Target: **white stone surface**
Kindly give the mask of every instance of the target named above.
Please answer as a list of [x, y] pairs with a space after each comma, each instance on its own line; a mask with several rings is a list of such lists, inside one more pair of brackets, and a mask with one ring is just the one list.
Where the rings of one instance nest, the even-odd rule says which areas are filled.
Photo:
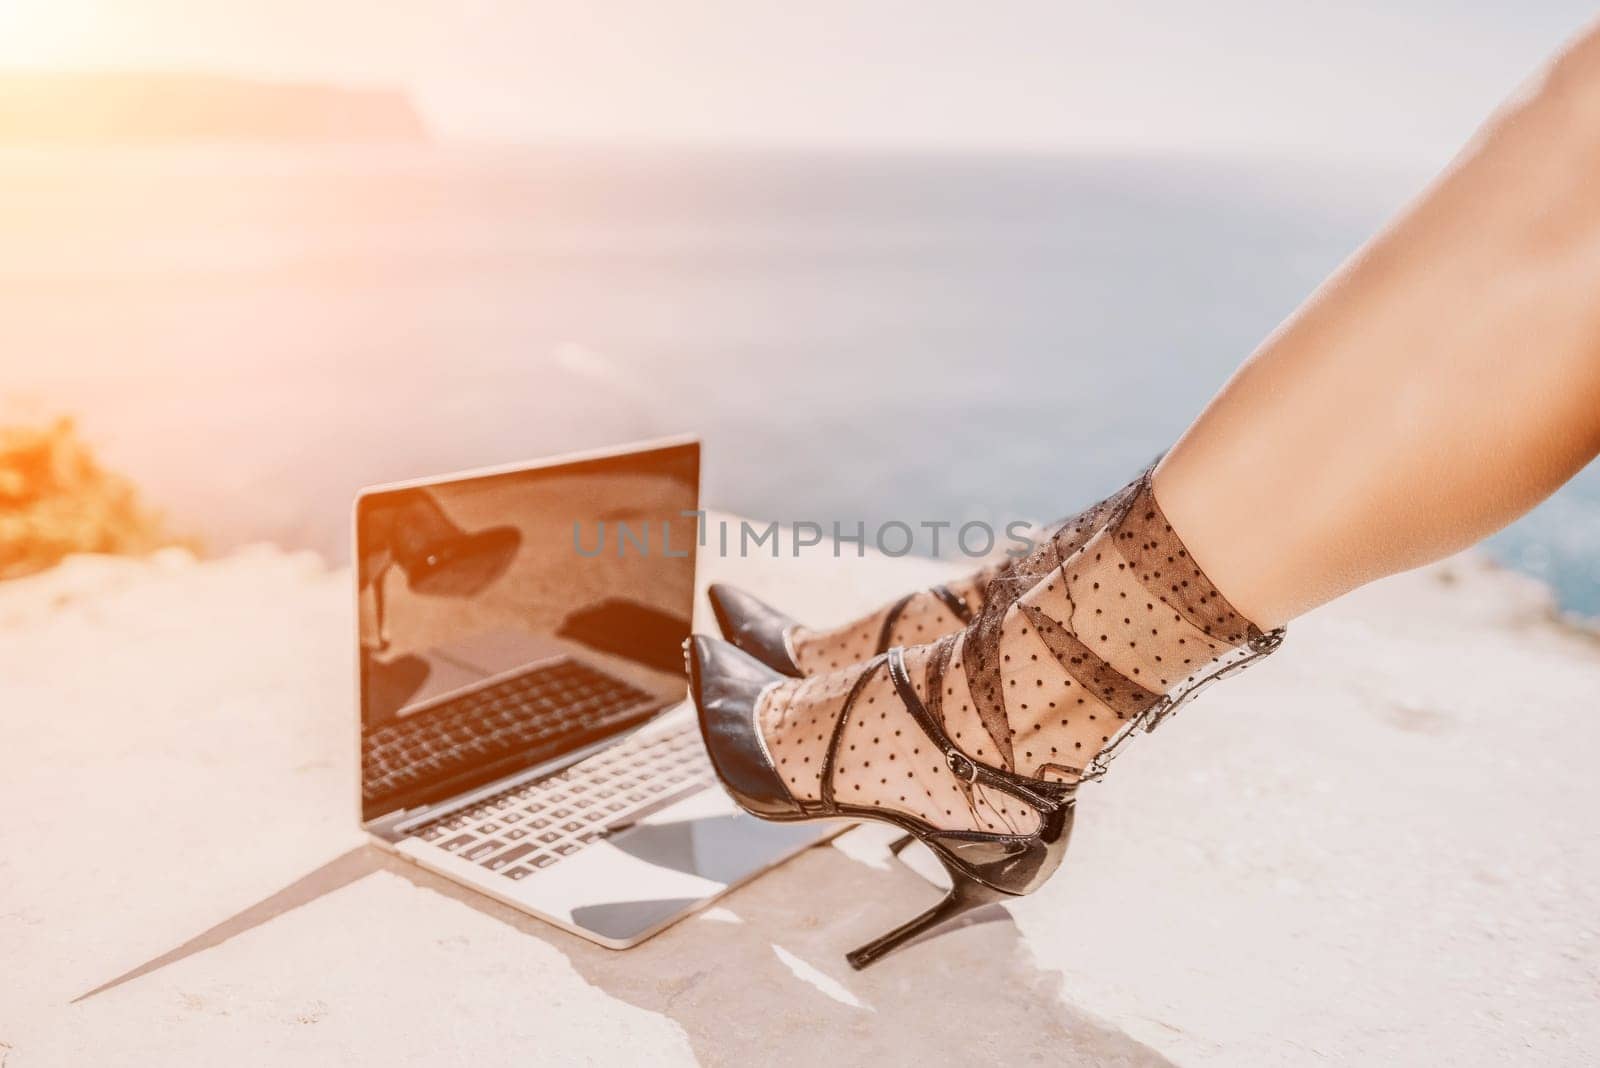
[[[1085, 789], [1074, 848], [1061, 875], [1039, 893], [853, 974], [841, 954], [927, 904], [935, 892], [903, 865], [883, 863], [883, 836], [868, 827], [786, 865], [631, 952], [601, 950], [362, 846], [356, 826], [349, 577], [309, 557], [264, 548], [201, 564], [175, 552], [146, 561], [80, 558], [0, 592], [0, 1065], [776, 1063], [919, 1064], [1002, 1059], [1072, 1064], [1587, 1063], [1600, 1045], [1600, 837], [1592, 827], [1600, 795], [1600, 644], [1553, 621], [1542, 589], [1467, 559], [1379, 584], [1296, 624], [1284, 651], [1239, 680], [1215, 689], [1121, 759], [1105, 783]], [[706, 577], [730, 577], [817, 622], [842, 617], [943, 572], [934, 562], [816, 557], [706, 562]], [[172, 961], [80, 1001], [72, 999], [166, 954]]]

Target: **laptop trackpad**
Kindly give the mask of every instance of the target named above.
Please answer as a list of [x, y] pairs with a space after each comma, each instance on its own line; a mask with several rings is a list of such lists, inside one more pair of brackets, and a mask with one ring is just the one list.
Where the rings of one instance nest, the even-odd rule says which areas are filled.
[[[650, 931], [804, 849], [838, 832], [837, 824], [786, 824], [763, 822], [738, 810], [722, 790], [710, 787], [658, 811], [525, 884], [533, 902], [568, 913], [571, 922], [614, 944], [629, 944]], [[564, 910], [556, 903], [565, 898]]]
[[647, 819], [606, 839], [613, 847], [633, 857], [656, 866], [696, 876], [727, 885], [775, 863], [818, 839], [824, 830], [815, 824], [787, 824], [762, 821], [734, 808], [720, 790], [706, 790], [653, 814]]

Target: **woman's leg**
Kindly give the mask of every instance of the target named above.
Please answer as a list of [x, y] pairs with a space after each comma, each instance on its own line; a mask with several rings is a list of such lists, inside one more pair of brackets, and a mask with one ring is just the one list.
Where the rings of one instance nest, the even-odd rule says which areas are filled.
[[[1335, 276], [1250, 359], [1157, 469], [1078, 546], [1015, 599], [992, 598], [969, 626], [935, 643], [904, 650], [908, 682], [969, 763], [941, 759], [882, 660], [770, 686], [752, 698], [751, 712], [783, 789], [806, 802], [836, 796], [856, 804], [893, 809], [947, 829], [1028, 831], [1036, 814], [966, 778], [971, 761], [1068, 784], [1096, 768], [1102, 747], [1165, 708], [1168, 699], [1250, 653], [1271, 649], [1277, 624], [1363, 583], [1464, 547], [1531, 507], [1600, 451], [1600, 139], [1600, 34], [1590, 33], [1493, 119], [1432, 190]], [[698, 679], [746, 670], [711, 646], [701, 645]]]
[[1274, 626], [1371, 580], [1448, 555], [1505, 525], [1545, 497], [1600, 452], [1600, 30], [1584, 35], [1486, 125], [1432, 189], [1339, 271], [1246, 362], [1159, 466], [1155, 494], [1197, 561], [1240, 611], [1262, 626]]
[[[1600, 451], [1600, 96], [1600, 29], [1584, 34], [1496, 115], [1428, 192], [1321, 287], [1242, 367], [1163, 461], [1156, 474], [1155, 495], [1203, 568], [1245, 616], [1269, 628], [1375, 578], [1446, 556], [1502, 527], [1552, 492]], [[882, 626], [892, 607], [829, 631], [795, 630], [792, 645], [805, 672], [826, 671], [870, 655], [884, 642], [914, 644], [964, 624], [935, 598], [921, 593], [902, 605], [894, 627]], [[989, 575], [979, 573], [957, 590], [980, 606]]]

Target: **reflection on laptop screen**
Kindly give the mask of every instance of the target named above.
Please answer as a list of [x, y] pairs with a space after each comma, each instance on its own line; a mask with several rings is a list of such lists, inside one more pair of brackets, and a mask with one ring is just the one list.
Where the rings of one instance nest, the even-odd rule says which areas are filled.
[[681, 643], [690, 631], [698, 507], [698, 445], [683, 444], [517, 471], [369, 492], [357, 502], [356, 529], [362, 742], [363, 820], [439, 801], [608, 738], [638, 724], [684, 696]]

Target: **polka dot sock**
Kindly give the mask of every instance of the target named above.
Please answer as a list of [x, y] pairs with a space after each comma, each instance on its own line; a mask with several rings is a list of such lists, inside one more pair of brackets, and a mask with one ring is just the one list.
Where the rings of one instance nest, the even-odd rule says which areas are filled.
[[921, 645], [961, 629], [997, 602], [1009, 604], [1083, 545], [1136, 490], [1138, 480], [1076, 515], [1042, 529], [1030, 554], [988, 565], [954, 582], [911, 594], [851, 622], [824, 631], [796, 626], [789, 636], [795, 662], [807, 676], [863, 662], [892, 647]]
[[[939, 640], [904, 649], [905, 662], [917, 694], [964, 755], [982, 764], [1056, 782], [1077, 782], [1120, 736], [1207, 675], [1253, 655], [1266, 635], [1233, 609], [1192, 560], [1155, 502], [1148, 471], [1120, 500], [1097, 531], [1008, 604], [992, 598], [966, 627]], [[1037, 814], [1011, 796], [958, 777], [899, 700], [882, 656], [865, 663], [778, 684], [764, 694], [756, 714], [769, 755], [791, 793], [800, 800], [818, 800], [828, 750], [833, 746], [832, 791], [837, 802], [866, 810], [891, 808], [946, 830], [1028, 833], [1037, 825]]]

